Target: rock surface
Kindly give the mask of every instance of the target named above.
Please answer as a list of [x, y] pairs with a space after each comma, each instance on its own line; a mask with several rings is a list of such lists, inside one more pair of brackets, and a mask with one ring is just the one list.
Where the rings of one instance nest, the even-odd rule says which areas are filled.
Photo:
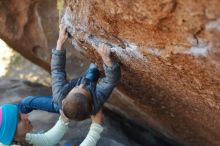
[[[55, 10], [53, 17], [49, 17], [45, 11], [47, 10], [51, 11], [50, 14], [54, 13], [54, 10], [52, 6], [47, 6], [47, 8], [43, 8], [40, 6], [46, 6], [47, 3], [38, 3], [35, 1], [24, 0], [18, 1], [8, 0], [10, 1], [0, 1], [0, 24], [1, 28], [0, 32], [0, 36], [8, 45], [22, 54], [31, 61], [40, 65], [49, 71], [49, 64], [45, 61], [49, 60], [50, 53], [48, 48], [48, 44], [46, 35], [42, 26], [41, 19], [37, 7], [39, 5], [40, 12], [44, 12], [44, 16], [49, 18], [56, 20], [58, 19], [58, 15]], [[56, 28], [54, 26], [50, 28]], [[50, 4], [55, 4], [54, 2]], [[46, 31], [51, 32], [51, 30]]]
[[[59, 13], [57, 9], [57, 5], [56, 1], [52, 0], [46, 0], [48, 1], [40, 0], [21, 0], [17, 1], [11, 0], [6, 1], [1, 1], [0, 4], [0, 38], [6, 42], [9, 46], [20, 53], [26, 58], [38, 65], [44, 68], [45, 70], [50, 71], [50, 59], [51, 49], [56, 46], [56, 41], [58, 37]], [[68, 51], [68, 57], [72, 59], [67, 60], [67, 68], [68, 72], [76, 74], [82, 71], [85, 65], [88, 64], [86, 60], [82, 61], [82, 55], [74, 50], [74, 52]], [[78, 68], [78, 71], [75, 71], [74, 68]], [[67, 47], [70, 47], [70, 45], [67, 44]]]
[[[104, 1], [98, 0], [66, 0], [66, 5], [62, 17], [62, 19], [68, 27], [68, 31], [73, 37], [71, 41], [74, 48], [83, 51], [86, 57], [95, 62], [101, 63], [94, 46], [106, 41], [111, 46], [114, 53], [114, 58], [120, 62], [123, 74], [121, 83], [109, 101], [107, 107], [112, 110], [122, 114], [142, 126], [149, 125], [167, 137], [171, 137], [188, 145], [220, 145], [220, 76], [219, 64], [220, 58], [220, 1], [218, 0], [206, 1], [208, 0], [193, 1], [187, 0], [183, 1], [179, 0], [123, 0], [119, 1], [113, 0]], [[55, 44], [55, 40], [57, 36], [57, 26], [50, 24], [58, 22], [58, 14], [55, 10], [55, 2], [49, 1], [46, 2], [22, 0], [17, 4], [11, 1], [2, 1], [0, 4], [0, 25], [2, 29], [0, 31], [0, 37], [6, 41], [12, 47], [34, 62], [49, 70], [49, 47]], [[71, 63], [74, 58], [70, 56], [68, 59]], [[48, 33], [49, 29], [52, 34]]]
[[11, 78], [0, 78], [0, 94], [1, 92], [0, 100], [0, 104], [9, 103], [17, 103], [22, 99], [27, 96], [33, 95], [34, 96], [42, 95], [49, 96], [51, 95], [51, 89], [48, 87], [43, 86], [40, 84], [38, 84], [23, 80], [19, 80]]

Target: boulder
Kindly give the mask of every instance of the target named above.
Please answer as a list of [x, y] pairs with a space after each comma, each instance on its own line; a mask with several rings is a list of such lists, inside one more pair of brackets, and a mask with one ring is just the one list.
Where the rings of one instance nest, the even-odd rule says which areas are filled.
[[[164, 0], [160, 1], [150, 0], [123, 0], [119, 1], [111, 0], [106, 1], [98, 0], [65, 0], [64, 10], [61, 14], [60, 19], [68, 26], [67, 30], [70, 36], [70, 41], [74, 49], [69, 49], [70, 55], [67, 60], [72, 64], [76, 50], [80, 50], [91, 61], [101, 64], [102, 63], [95, 49], [98, 44], [107, 43], [112, 49], [114, 60], [119, 61], [122, 69], [122, 78], [120, 84], [106, 105], [110, 109], [132, 120], [139, 125], [143, 127], [149, 126], [168, 138], [172, 138], [187, 145], [220, 145], [220, 109], [220, 72], [219, 68], [220, 54], [220, 0], [214, 0], [210, 1], [204, 0], [198, 1]], [[52, 26], [52, 23], [59, 23], [55, 1], [33, 1], [23, 0], [17, 2], [11, 0], [0, 2], [0, 36], [6, 43], [29, 59], [46, 69], [49, 70], [50, 50], [51, 46], [56, 44], [58, 28], [58, 24]], [[67, 69], [71, 69], [70, 65]]]
[[88, 57], [97, 62], [101, 62], [95, 50], [95, 46], [101, 43], [108, 43], [114, 53], [115, 60], [119, 61], [121, 65], [123, 74], [120, 85], [116, 91], [117, 95], [111, 98], [109, 108], [120, 112], [130, 116], [134, 120], [143, 125], [147, 123], [165, 135], [173, 137], [188, 145], [219, 145], [220, 116], [220, 93], [220, 72], [219, 67], [220, 55], [220, 8], [219, 10], [220, 3], [218, 0], [208, 1], [204, 0], [200, 1], [188, 1], [172, 0], [156, 1], [152, 0], [144, 1], [137, 0], [127, 1], [111, 1], [92, 0], [88, 1], [84, 0], [78, 1], [66, 0], [66, 7], [62, 19], [68, 27], [68, 31], [72, 38], [72, 43], [75, 47], [84, 48]]

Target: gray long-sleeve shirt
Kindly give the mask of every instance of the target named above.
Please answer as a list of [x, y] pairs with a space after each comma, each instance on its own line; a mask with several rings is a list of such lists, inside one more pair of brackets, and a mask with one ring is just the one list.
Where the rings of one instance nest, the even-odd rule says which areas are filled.
[[[51, 72], [52, 70], [52, 81], [53, 101], [58, 104], [61, 109], [62, 103], [62, 101], [71, 90], [73, 88], [76, 86], [80, 85], [81, 83], [84, 79], [84, 77], [80, 77], [67, 82], [66, 77], [65, 66], [66, 58], [66, 51], [64, 50], [59, 51], [61, 50], [52, 49]], [[92, 96], [93, 105], [93, 109], [92, 114], [96, 114], [110, 96], [114, 88], [117, 84], [119, 81], [121, 76], [121, 72], [120, 67], [118, 63], [113, 62], [113, 66], [111, 68], [104, 64], [105, 76], [105, 77], [100, 80], [97, 84], [93, 82], [89, 82], [86, 86]]]

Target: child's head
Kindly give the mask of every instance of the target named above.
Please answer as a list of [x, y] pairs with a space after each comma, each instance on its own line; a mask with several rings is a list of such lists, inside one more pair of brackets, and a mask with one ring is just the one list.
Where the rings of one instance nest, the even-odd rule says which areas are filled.
[[67, 96], [63, 99], [62, 108], [64, 115], [68, 118], [72, 120], [83, 120], [87, 118], [88, 118], [91, 113], [92, 109], [92, 105], [90, 93], [85, 89], [83, 84], [80, 84], [82, 85], [76, 87], [71, 90]]

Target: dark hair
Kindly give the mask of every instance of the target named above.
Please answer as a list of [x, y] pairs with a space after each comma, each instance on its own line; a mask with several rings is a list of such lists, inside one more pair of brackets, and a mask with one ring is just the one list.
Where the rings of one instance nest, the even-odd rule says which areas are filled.
[[75, 120], [80, 121], [85, 119], [88, 118], [91, 112], [92, 108], [91, 99], [83, 94], [81, 93], [75, 93], [73, 94], [69, 94], [67, 95], [65, 100], [66, 100], [63, 104], [62, 108], [64, 115], [68, 118], [72, 120]]

